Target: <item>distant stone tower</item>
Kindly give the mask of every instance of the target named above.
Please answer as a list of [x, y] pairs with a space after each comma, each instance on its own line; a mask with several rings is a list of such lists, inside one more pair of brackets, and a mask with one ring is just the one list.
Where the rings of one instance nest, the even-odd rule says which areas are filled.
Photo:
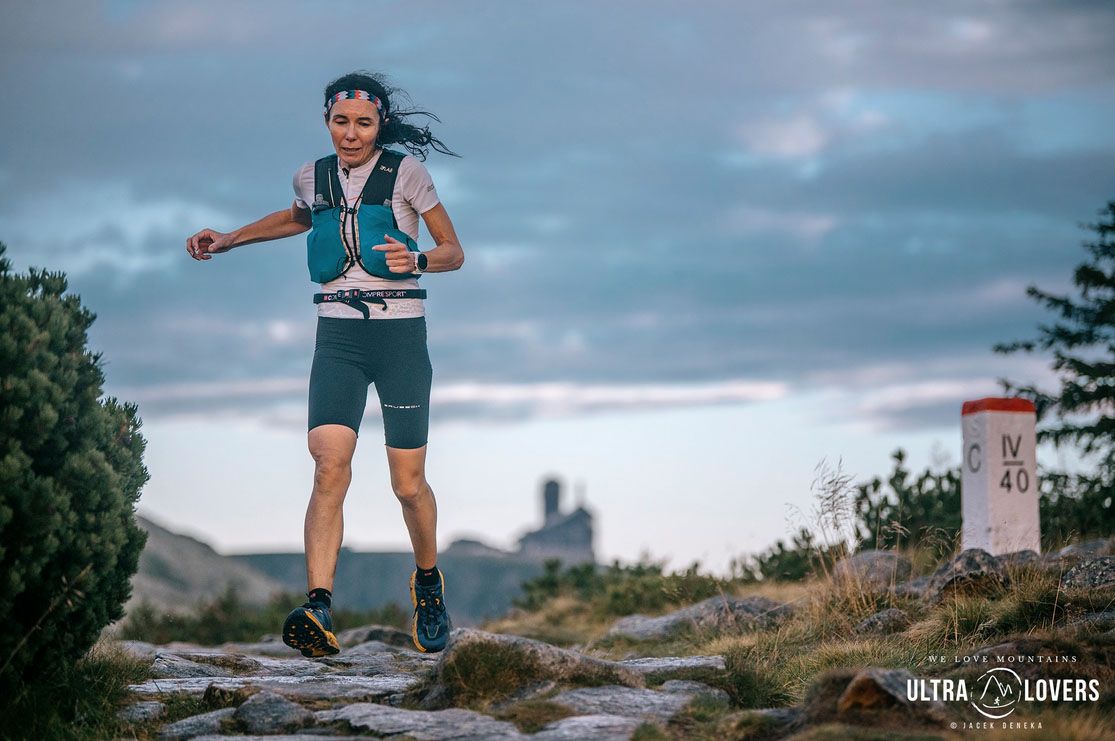
[[[542, 489], [543, 511], [543, 524], [541, 528], [527, 533], [519, 539], [519, 555], [528, 558], [542, 560], [550, 558], [560, 558], [565, 566], [595, 561], [593, 546], [593, 515], [582, 505], [565, 514], [560, 511], [561, 486], [559, 481], [553, 478], [544, 480]], [[579, 497], [583, 498], [583, 484], [578, 491]]]
[[543, 526], [551, 524], [556, 518], [560, 517], [560, 483], [555, 479], [547, 479], [543, 485]]

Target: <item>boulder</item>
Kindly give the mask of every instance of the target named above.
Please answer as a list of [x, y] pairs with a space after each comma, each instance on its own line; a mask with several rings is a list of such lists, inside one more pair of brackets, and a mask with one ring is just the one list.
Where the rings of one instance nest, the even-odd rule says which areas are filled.
[[1115, 586], [1115, 557], [1109, 556], [1081, 560], [1066, 573], [1062, 582], [1064, 587], [1085, 590], [1109, 589]]
[[730, 598], [716, 596], [661, 616], [630, 615], [617, 620], [608, 631], [607, 635], [639, 640], [654, 640], [668, 637], [687, 628], [699, 630], [730, 630], [761, 629], [771, 627], [791, 613], [792, 609], [789, 605], [761, 596], [752, 596], [744, 598]]
[[869, 589], [885, 589], [907, 580], [912, 572], [912, 564], [908, 558], [892, 551], [872, 549], [865, 549], [843, 559], [836, 564], [831, 574], [835, 581], [849, 583]]
[[1001, 564], [993, 556], [981, 549], [967, 549], [939, 567], [929, 579], [922, 598], [931, 604], [936, 603], [949, 596], [957, 594], [973, 594], [991, 596], [1009, 585], [1009, 578]]

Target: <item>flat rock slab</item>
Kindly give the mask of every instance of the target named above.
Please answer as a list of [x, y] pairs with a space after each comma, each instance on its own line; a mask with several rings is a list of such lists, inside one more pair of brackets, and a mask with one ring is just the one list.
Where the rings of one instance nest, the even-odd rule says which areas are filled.
[[416, 685], [420, 680], [408, 674], [387, 674], [368, 677], [329, 674], [325, 676], [206, 677], [152, 680], [139, 684], [129, 686], [128, 690], [139, 695], [203, 695], [210, 686], [227, 691], [250, 687], [271, 691], [288, 698], [297, 699], [373, 699], [405, 691]]
[[657, 682], [669, 679], [698, 679], [719, 676], [726, 672], [725, 658], [719, 654], [712, 656], [662, 657], [653, 657], [622, 660], [617, 663], [643, 674], [649, 682]]
[[455, 708], [434, 711], [410, 710], [369, 703], [356, 703], [340, 708], [315, 712], [316, 720], [320, 723], [345, 723], [354, 730], [362, 730], [382, 736], [401, 734], [426, 741], [477, 739], [520, 739], [524, 737], [512, 723], [496, 720], [488, 716], [470, 710]]
[[728, 699], [724, 692], [696, 682], [672, 680], [664, 683], [661, 690], [633, 688], [616, 685], [579, 688], [560, 693], [549, 699], [553, 703], [561, 705], [580, 715], [592, 714], [626, 716], [637, 718], [654, 718], [665, 720], [676, 714], [699, 693]]
[[157, 678], [221, 677], [230, 677], [234, 674], [230, 669], [206, 663], [200, 663], [171, 653], [157, 652], [151, 667], [151, 675]]
[[[232, 675], [275, 676], [313, 676], [330, 671], [330, 666], [326, 662], [304, 658], [275, 658], [263, 656], [250, 656], [232, 653], [201, 651], [178, 651], [177, 656], [202, 664], [228, 669]], [[214, 671], [211, 675], [219, 674]]]
[[638, 727], [643, 721], [637, 718], [613, 715], [584, 715], [566, 718], [546, 725], [543, 729], [527, 738], [539, 741], [583, 741], [588, 738], [594, 741], [629, 741]]

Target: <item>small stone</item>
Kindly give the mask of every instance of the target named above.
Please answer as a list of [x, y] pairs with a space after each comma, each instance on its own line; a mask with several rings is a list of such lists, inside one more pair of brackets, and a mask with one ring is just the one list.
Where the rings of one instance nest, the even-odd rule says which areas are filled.
[[299, 705], [273, 692], [261, 691], [251, 697], [237, 708], [234, 717], [244, 730], [257, 734], [270, 734], [298, 729], [312, 723], [314, 718], [313, 713]]

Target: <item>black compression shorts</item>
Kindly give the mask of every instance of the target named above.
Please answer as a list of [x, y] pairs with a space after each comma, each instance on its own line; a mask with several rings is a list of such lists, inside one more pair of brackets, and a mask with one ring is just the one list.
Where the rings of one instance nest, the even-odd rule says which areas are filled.
[[309, 384], [308, 430], [323, 424], [344, 424], [358, 434], [366, 403], [369, 383], [375, 384], [382, 411], [386, 446], [413, 449], [427, 444], [432, 368], [428, 353], [425, 317], [394, 319], [350, 319], [318, 316], [315, 350]]

